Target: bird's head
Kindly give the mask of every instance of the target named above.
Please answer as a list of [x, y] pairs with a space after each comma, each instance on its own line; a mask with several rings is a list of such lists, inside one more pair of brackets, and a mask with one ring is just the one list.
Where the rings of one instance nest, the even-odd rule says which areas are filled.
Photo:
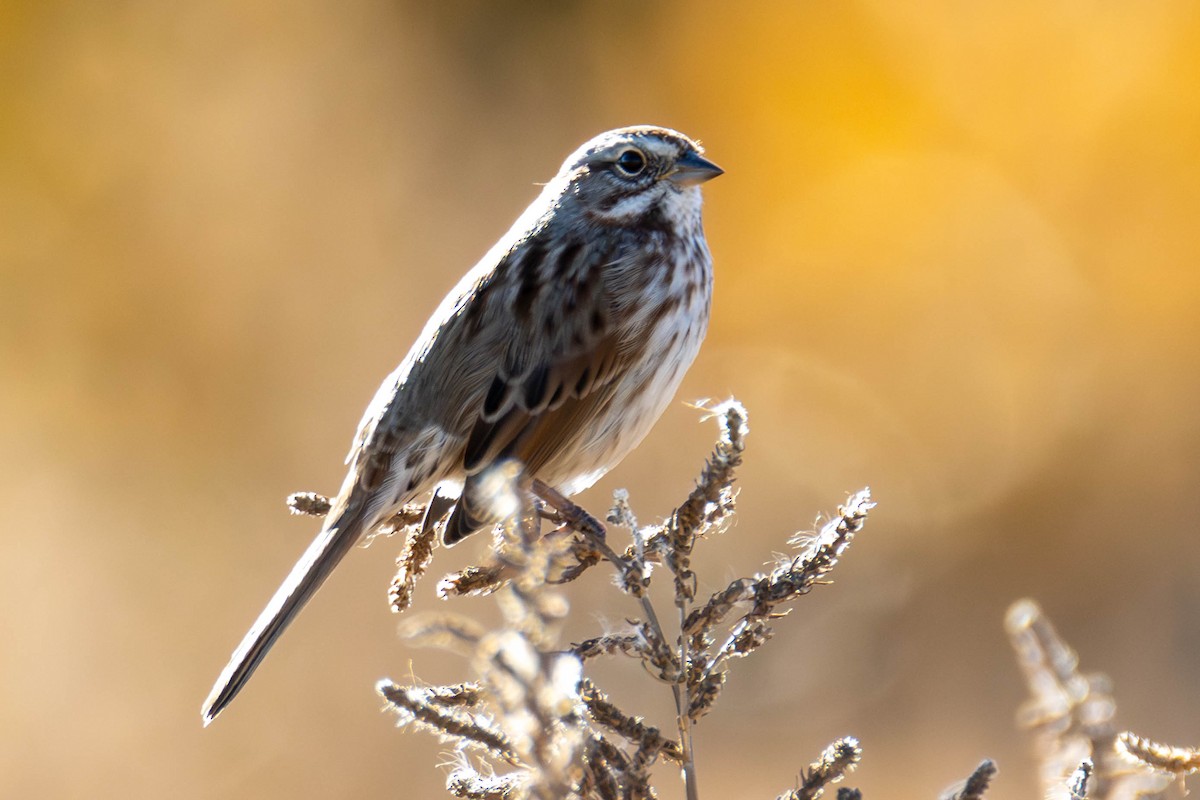
[[723, 170], [703, 157], [700, 145], [679, 132], [657, 126], [635, 126], [608, 131], [587, 142], [568, 158], [556, 179], [562, 190], [562, 202], [574, 205], [593, 222], [626, 225], [650, 215], [661, 215], [678, 222], [698, 216], [700, 201], [699, 184], [722, 174]]

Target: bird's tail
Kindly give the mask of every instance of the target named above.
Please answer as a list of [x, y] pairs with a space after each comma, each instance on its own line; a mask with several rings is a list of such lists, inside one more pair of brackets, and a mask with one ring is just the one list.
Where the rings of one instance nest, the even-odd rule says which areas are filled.
[[206, 727], [230, 703], [249, 679], [274, 643], [358, 540], [363, 529], [361, 511], [345, 509], [330, 514], [324, 528], [298, 561], [234, 652], [230, 661], [220, 675], [202, 708], [202, 716]]

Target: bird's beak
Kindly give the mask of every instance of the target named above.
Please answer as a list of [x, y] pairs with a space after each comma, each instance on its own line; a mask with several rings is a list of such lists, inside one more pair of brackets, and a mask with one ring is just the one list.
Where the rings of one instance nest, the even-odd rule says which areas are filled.
[[676, 161], [674, 169], [665, 176], [669, 180], [680, 186], [694, 186], [721, 175], [724, 171], [720, 167], [691, 151]]

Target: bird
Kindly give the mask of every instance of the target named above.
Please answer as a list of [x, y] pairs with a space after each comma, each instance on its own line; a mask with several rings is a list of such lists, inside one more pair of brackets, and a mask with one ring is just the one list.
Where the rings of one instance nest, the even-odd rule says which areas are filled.
[[404, 505], [433, 491], [430, 507], [449, 514], [442, 532], [443, 545], [452, 546], [472, 533], [504, 520], [504, 510], [489, 502], [487, 477], [498, 465], [516, 463], [524, 475], [568, 497], [590, 487], [640, 443], [669, 404], [705, 337], [711, 310], [712, 260], [702, 225], [700, 184], [723, 174], [696, 141], [670, 128], [642, 125], [606, 131], [577, 148], [511, 227], [442, 301], [399, 366], [383, 381], [360, 422], [347, 459], [348, 473], [318, 533], [235, 650], [201, 709], [204, 726], [210, 724], [242, 689], [274, 643], [356, 543]]

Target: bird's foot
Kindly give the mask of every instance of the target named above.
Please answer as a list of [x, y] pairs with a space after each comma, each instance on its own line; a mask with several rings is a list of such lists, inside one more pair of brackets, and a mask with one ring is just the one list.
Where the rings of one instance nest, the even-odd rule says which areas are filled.
[[576, 504], [552, 487], [537, 479], [533, 479], [530, 489], [533, 495], [549, 507], [555, 510], [563, 523], [592, 539], [603, 542], [606, 538], [606, 530], [604, 525], [580, 506]]

